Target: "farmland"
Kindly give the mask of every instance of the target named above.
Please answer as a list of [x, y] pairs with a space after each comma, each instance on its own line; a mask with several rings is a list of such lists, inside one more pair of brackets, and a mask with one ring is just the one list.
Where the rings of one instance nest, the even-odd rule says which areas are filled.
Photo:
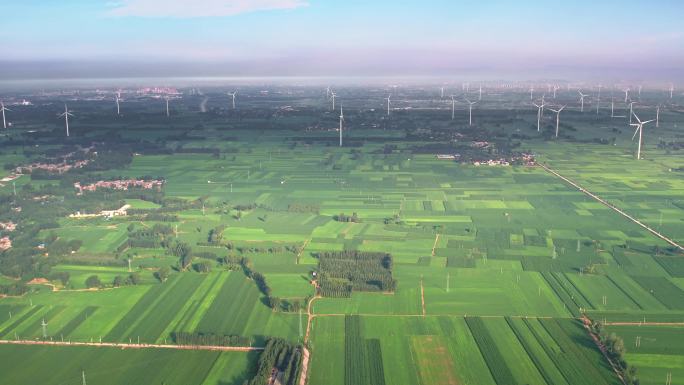
[[[681, 150], [666, 150], [654, 141], [645, 144], [646, 160], [634, 161], [624, 120], [567, 111], [567, 134], [550, 140], [550, 121], [537, 133], [535, 115], [520, 92], [483, 101], [476, 126], [450, 120], [443, 99], [414, 88], [401, 89], [401, 105], [421, 104], [427, 110], [396, 109], [389, 117], [363, 106], [379, 97], [377, 89], [345, 88], [348, 129], [343, 147], [337, 146], [336, 118], [318, 89], [274, 87], [270, 94], [246, 86], [244, 107], [236, 111], [222, 107], [226, 95], [212, 89], [205, 114], [196, 110], [197, 95], [185, 94], [168, 118], [159, 113], [159, 100], [130, 95], [129, 114], [116, 119], [102, 103], [78, 98], [69, 105], [84, 114], [73, 121], [74, 138], [62, 139], [58, 122], [43, 123], [33, 116], [47, 107], [17, 110], [17, 125], [3, 138], [0, 161], [17, 165], [43, 159], [43, 154], [17, 143], [30, 143], [57, 155], [94, 145], [93, 166], [57, 175], [33, 173], [1, 187], [0, 221], [17, 221], [21, 231], [1, 233], [12, 238], [13, 248], [0, 255], [1, 285], [8, 295], [0, 300], [0, 338], [6, 340], [41, 340], [148, 345], [221, 343], [259, 347], [279, 345], [281, 353], [123, 349], [89, 346], [0, 346], [4, 360], [0, 368], [15, 384], [78, 382], [84, 369], [91, 383], [237, 384], [269, 373], [258, 362], [270, 364], [292, 382], [305, 346], [308, 350], [308, 384], [618, 385], [620, 381], [580, 320], [584, 315], [624, 340], [626, 364], [637, 368], [641, 384], [657, 384], [671, 371], [676, 385], [684, 376], [676, 323], [684, 323], [684, 256], [674, 246], [548, 171], [533, 164], [486, 165], [485, 159], [526, 153], [678, 243], [684, 241]], [[80, 180], [163, 179], [160, 189], [99, 189], [78, 195], [72, 184]], [[675, 122], [684, 122], [675, 106], [663, 111], [659, 137], [681, 141]], [[31, 374], [25, 362], [41, 361], [57, 375]], [[644, 105], [656, 103], [662, 95], [644, 91]], [[126, 215], [95, 215], [129, 205]], [[442, 159], [436, 155], [454, 153], [470, 160]], [[30, 136], [26, 128], [41, 130], [45, 137]], [[574, 97], [562, 92], [558, 102], [571, 102]], [[632, 348], [637, 335], [643, 338], [641, 347]], [[35, 95], [47, 104], [55, 98]], [[281, 109], [285, 99], [294, 110]]]

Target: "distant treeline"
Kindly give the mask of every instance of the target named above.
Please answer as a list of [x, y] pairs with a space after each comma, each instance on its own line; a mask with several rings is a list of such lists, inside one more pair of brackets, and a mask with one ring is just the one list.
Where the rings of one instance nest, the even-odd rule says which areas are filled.
[[247, 347], [252, 346], [253, 342], [252, 338], [235, 335], [221, 335], [212, 333], [192, 332], [172, 332], [171, 335], [173, 342], [179, 345], [189, 345], [196, 346], [200, 345], [205, 346], [230, 346]]

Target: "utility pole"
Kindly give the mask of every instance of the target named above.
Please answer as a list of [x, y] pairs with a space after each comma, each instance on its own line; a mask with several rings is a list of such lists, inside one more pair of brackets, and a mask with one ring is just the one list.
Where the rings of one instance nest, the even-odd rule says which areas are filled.
[[449, 293], [450, 287], [450, 274], [451, 273], [447, 272], [446, 288], [446, 292]]

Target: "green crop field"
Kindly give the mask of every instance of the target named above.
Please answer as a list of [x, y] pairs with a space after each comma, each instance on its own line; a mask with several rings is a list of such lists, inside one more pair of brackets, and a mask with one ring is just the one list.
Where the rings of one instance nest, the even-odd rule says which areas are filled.
[[[425, 109], [398, 109], [389, 117], [365, 105], [380, 96], [378, 89], [344, 88], [349, 100], [347, 143], [338, 147], [337, 115], [321, 104], [319, 89], [274, 87], [271, 94], [255, 86], [244, 88], [245, 106], [236, 112], [219, 106], [226, 94], [207, 88], [211, 110], [202, 114], [192, 106], [203, 99], [186, 89], [169, 119], [156, 113], [158, 98], [132, 97], [130, 114], [116, 121], [97, 102], [80, 100], [72, 107], [85, 112], [75, 120], [78, 143], [52, 135], [56, 123], [39, 123], [25, 110], [21, 122], [47, 135], [35, 138], [13, 127], [1, 141], [0, 162], [16, 165], [48, 160], [42, 151], [69, 162], [69, 152], [92, 144], [98, 155], [78, 154], [94, 164], [59, 174], [33, 172], [0, 187], [0, 221], [18, 222], [18, 231], [0, 230], [12, 240], [12, 248], [0, 252], [0, 339], [25, 344], [46, 340], [66, 345], [34, 346], [0, 344], [2, 379], [14, 384], [79, 384], [84, 369], [90, 383], [241, 385], [255, 375], [261, 375], [291, 359], [257, 352], [180, 351], [166, 348], [126, 349], [98, 345], [104, 343], [156, 345], [215, 342], [263, 347], [274, 337], [308, 348], [307, 384], [372, 385], [617, 385], [621, 383], [583, 322], [614, 334], [626, 348], [613, 358], [626, 374], [635, 367], [641, 384], [661, 384], [671, 372], [674, 384], [684, 384], [681, 324], [684, 320], [684, 255], [681, 250], [540, 166], [544, 164], [675, 242], [684, 242], [684, 165], [676, 122], [684, 123], [678, 106], [663, 107], [663, 124], [644, 146], [645, 160], [634, 160], [630, 126], [604, 112], [590, 115], [568, 108], [563, 136], [555, 140], [548, 116], [539, 132], [525, 92], [504, 93], [483, 102], [474, 127], [450, 119], [443, 103], [419, 88], [399, 87], [396, 96]], [[100, 188], [78, 194], [72, 183], [162, 178], [159, 188]], [[662, 95], [644, 90], [642, 106], [660, 104]], [[54, 99], [39, 95], [41, 113]], [[575, 96], [564, 92], [557, 102], [570, 103]], [[34, 372], [27, 362], [40, 362], [44, 369]], [[520, 162], [522, 154], [535, 158], [536, 164]], [[486, 165], [502, 158], [513, 165]], [[110, 212], [130, 204], [126, 213]], [[293, 357], [306, 356], [298, 346]], [[69, 341], [93, 345], [68, 346]]]

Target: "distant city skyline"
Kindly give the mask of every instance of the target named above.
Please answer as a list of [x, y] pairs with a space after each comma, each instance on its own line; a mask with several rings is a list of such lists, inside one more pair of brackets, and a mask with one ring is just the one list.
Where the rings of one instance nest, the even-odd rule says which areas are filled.
[[637, 79], [681, 82], [684, 74], [684, 30], [679, 19], [684, 13], [684, 3], [672, 0], [640, 1], [535, 1], [359, 0], [210, 0], [191, 2], [179, 0], [131, 0], [115, 1], [93, 0], [24, 0], [0, 5], [0, 14], [5, 16], [0, 28], [1, 41], [0, 79], [37, 78], [171, 76], [434, 76], [547, 78], [551, 77]]

